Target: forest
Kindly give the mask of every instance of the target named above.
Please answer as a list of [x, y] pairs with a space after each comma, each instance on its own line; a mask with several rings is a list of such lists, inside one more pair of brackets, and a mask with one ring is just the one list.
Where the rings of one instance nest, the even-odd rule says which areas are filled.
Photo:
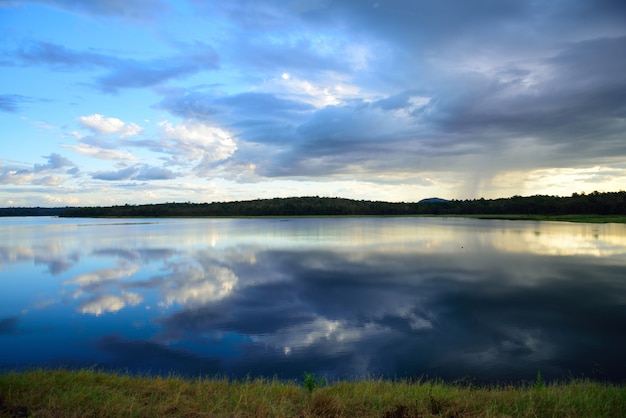
[[426, 199], [414, 203], [356, 200], [333, 197], [299, 197], [264, 199], [244, 201], [204, 203], [171, 203], [140, 205], [126, 205], [106, 207], [92, 207], [66, 208], [57, 215], [65, 217], [147, 217], [248, 216], [332, 216], [345, 215], [360, 216], [387, 215], [475, 215], [479, 214], [504, 215], [626, 215], [626, 191], [612, 192], [575, 193], [568, 197], [538, 195], [526, 197], [514, 196], [509, 198], [460, 200]]
[[526, 197], [514, 196], [509, 198], [460, 200], [426, 199], [415, 203], [356, 200], [334, 197], [299, 197], [264, 199], [241, 201], [205, 203], [171, 203], [98, 207], [34, 208], [0, 208], [0, 216], [50, 216], [73, 217], [191, 217], [276, 216], [335, 216], [348, 215], [352, 216], [445, 215], [626, 215], [626, 191], [612, 192], [575, 193], [568, 197], [538, 195]]
[[40, 207], [8, 207], [6, 208], [0, 208], [0, 217], [23, 216], [58, 216], [65, 212], [66, 210], [75, 208], [61, 207], [50, 208]]

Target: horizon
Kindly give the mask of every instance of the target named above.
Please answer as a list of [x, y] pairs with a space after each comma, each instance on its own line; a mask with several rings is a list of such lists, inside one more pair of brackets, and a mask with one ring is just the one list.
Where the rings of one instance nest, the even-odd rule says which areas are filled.
[[542, 195], [566, 197], [574, 193], [613, 192], [626, 182], [626, 3], [609, 0], [593, 2], [574, 0], [550, 5], [519, 0], [442, 1], [362, 0], [247, 1], [101, 0], [0, 0], [0, 207], [44, 207], [137, 205], [170, 202], [229, 202], [316, 195], [385, 202], [414, 202], [433, 197], [452, 200]]
[[178, 204], [190, 204], [194, 205], [209, 204], [236, 203], [242, 203], [260, 200], [287, 199], [305, 199], [309, 198], [326, 199], [339, 199], [370, 202], [395, 203], [401, 204], [402, 203], [412, 204], [419, 203], [425, 200], [440, 200], [448, 202], [460, 201], [493, 200], [520, 198], [530, 198], [538, 196], [545, 196], [553, 198], [571, 198], [577, 196], [586, 196], [587, 194], [602, 193], [623, 193], [624, 189], [617, 191], [610, 191], [602, 192], [594, 191], [590, 193], [580, 193], [574, 192], [569, 195], [542, 195], [538, 194], [530, 195], [521, 195], [503, 196], [491, 198], [478, 197], [463, 199], [445, 199], [433, 196], [416, 200], [396, 201], [392, 201], [365, 199], [355, 199], [338, 196], [314, 196], [310, 195], [277, 197], [257, 198], [241, 200], [207, 201], [158, 201], [147, 203], [122, 203], [110, 205], [97, 205], [73, 206], [69, 205], [59, 206], [8, 206], [0, 207], [0, 209], [58, 209], [74, 207], [101, 207], [124, 206], [142, 206], [155, 205]]

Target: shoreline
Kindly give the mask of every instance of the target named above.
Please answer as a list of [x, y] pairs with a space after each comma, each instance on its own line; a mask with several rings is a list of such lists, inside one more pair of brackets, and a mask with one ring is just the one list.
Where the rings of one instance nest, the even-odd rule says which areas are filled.
[[232, 215], [214, 216], [209, 215], [205, 216], [81, 216], [63, 217], [63, 218], [124, 219], [297, 219], [320, 218], [409, 218], [413, 217], [426, 218], [460, 218], [494, 220], [531, 221], [558, 222], [583, 223], [605, 224], [610, 223], [626, 224], [626, 215], [520, 215], [512, 214], [508, 215], [502, 214], [447, 214], [441, 215], [419, 214], [414, 214], [410, 215], [278, 215], [258, 216]]

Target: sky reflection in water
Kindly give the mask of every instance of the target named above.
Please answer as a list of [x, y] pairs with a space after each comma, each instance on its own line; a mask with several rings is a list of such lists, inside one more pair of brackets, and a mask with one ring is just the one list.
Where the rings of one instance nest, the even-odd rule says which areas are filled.
[[336, 378], [353, 378], [361, 376], [467, 378], [484, 381], [532, 380], [539, 369], [546, 378], [586, 377], [623, 381], [626, 376], [626, 334], [626, 225], [605, 225], [420, 218], [192, 219], [99, 220], [89, 219], [0, 218], [0, 367], [13, 369], [28, 366], [103, 367], [133, 372], [193, 375], [260, 376], [300, 379], [305, 371]]

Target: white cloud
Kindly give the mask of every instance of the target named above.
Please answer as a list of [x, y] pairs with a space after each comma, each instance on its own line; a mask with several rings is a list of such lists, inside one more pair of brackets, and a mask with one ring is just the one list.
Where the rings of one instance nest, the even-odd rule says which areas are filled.
[[24, 169], [18, 169], [15, 167], [4, 167], [0, 166], [0, 184], [14, 184], [16, 185], [27, 184], [33, 180], [34, 175], [31, 171]]
[[64, 285], [71, 284], [76, 284], [83, 287], [98, 284], [105, 282], [118, 280], [122, 278], [131, 276], [138, 270], [138, 266], [121, 266], [116, 268], [102, 269], [86, 273], [79, 275], [72, 279], [63, 282]]
[[117, 118], [109, 117], [105, 117], [99, 114], [94, 114], [92, 115], [79, 117], [78, 120], [84, 127], [96, 133], [103, 134], [119, 134], [123, 137], [136, 135], [143, 130], [140, 126], [134, 123], [127, 123]]
[[162, 288], [163, 297], [165, 306], [171, 306], [174, 302], [186, 307], [203, 305], [209, 302], [219, 300], [224, 298], [232, 292], [238, 281], [238, 277], [230, 270], [224, 267], [212, 266], [208, 266], [205, 271], [191, 267], [176, 273], [172, 276], [172, 280], [168, 281], [168, 285]]
[[189, 162], [201, 160], [201, 165], [208, 164], [227, 159], [237, 150], [237, 145], [230, 133], [223, 129], [198, 122], [189, 122], [177, 125], [176, 126], [166, 121], [159, 123], [163, 130], [163, 136], [164, 140], [162, 144], [163, 148], [176, 156], [181, 156]]
[[318, 317], [311, 321], [299, 324], [293, 327], [284, 328], [270, 335], [259, 335], [253, 337], [255, 341], [275, 347], [279, 347], [287, 355], [291, 354], [294, 350], [302, 349], [320, 344], [332, 342], [332, 347], [327, 347], [328, 350], [333, 350], [336, 352], [345, 352], [353, 349], [353, 344], [369, 336], [389, 333], [391, 331], [386, 327], [371, 323], [366, 323], [362, 326], [350, 323], [348, 321], [332, 320], [322, 317]]
[[344, 103], [345, 101], [359, 97], [362, 93], [359, 87], [345, 82], [330, 75], [324, 83], [317, 83], [285, 72], [279, 77], [271, 79], [258, 89], [259, 91], [273, 93], [280, 97], [287, 98], [312, 105], [318, 108], [337, 105]]
[[71, 145], [61, 145], [66, 148], [71, 149], [81, 154], [92, 157], [100, 159], [109, 160], [128, 160], [135, 161], [138, 159], [129, 152], [124, 150], [112, 149], [104, 148], [84, 143], [75, 146]]
[[117, 312], [127, 305], [134, 306], [138, 305], [143, 300], [143, 296], [130, 292], [122, 292], [122, 295], [100, 295], [80, 305], [79, 310], [82, 313], [92, 314], [98, 316], [105, 312]]

